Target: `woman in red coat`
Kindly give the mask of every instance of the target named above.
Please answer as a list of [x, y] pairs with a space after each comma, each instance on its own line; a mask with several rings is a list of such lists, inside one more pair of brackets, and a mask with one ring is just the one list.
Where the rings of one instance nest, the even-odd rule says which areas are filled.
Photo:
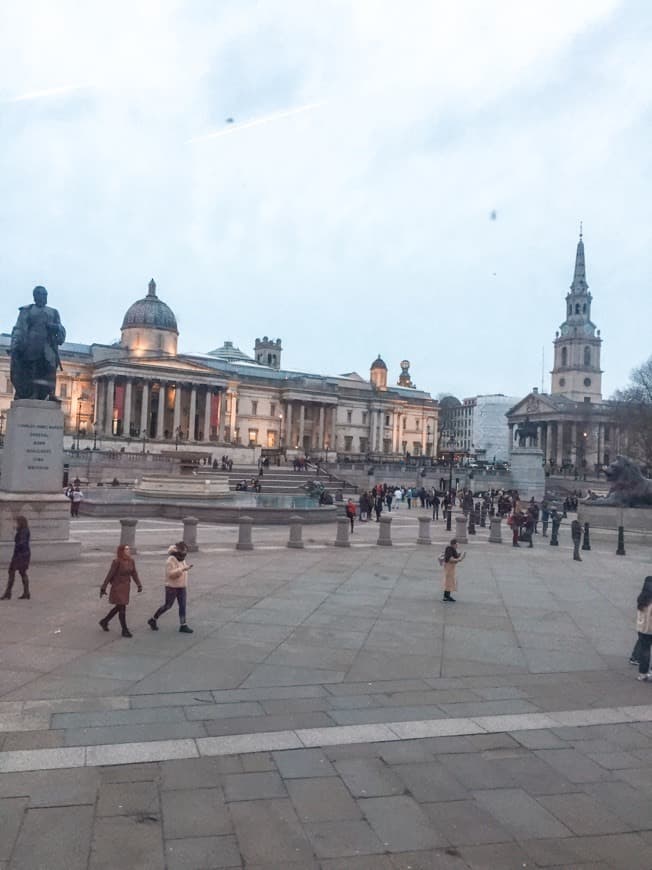
[[142, 592], [142, 586], [132, 557], [128, 545], [120, 545], [117, 549], [117, 554], [101, 587], [100, 598], [106, 594], [107, 585], [111, 585], [111, 590], [109, 596], [109, 602], [114, 606], [104, 618], [98, 622], [104, 631], [109, 631], [108, 623], [117, 613], [120, 622], [123, 637], [132, 637], [126, 623], [126, 607], [129, 603], [131, 579], [135, 582], [139, 593]]

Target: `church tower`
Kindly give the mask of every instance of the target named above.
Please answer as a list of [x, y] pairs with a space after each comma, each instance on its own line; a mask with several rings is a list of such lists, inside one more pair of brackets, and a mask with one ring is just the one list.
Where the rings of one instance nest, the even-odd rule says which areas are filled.
[[591, 309], [592, 297], [586, 279], [585, 256], [581, 226], [577, 248], [573, 281], [566, 297], [566, 318], [556, 335], [554, 342], [554, 367], [551, 373], [551, 394], [561, 395], [578, 402], [588, 401], [597, 402], [602, 400], [600, 357], [602, 340], [599, 333], [591, 319]]

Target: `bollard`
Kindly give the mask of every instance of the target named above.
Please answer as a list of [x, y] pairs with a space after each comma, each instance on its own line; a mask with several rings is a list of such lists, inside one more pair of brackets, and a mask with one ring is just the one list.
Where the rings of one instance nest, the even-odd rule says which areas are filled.
[[559, 546], [558, 536], [561, 520], [558, 518], [552, 520], [552, 528], [550, 542], [550, 546]]
[[474, 522], [475, 526], [480, 525], [481, 521], [481, 511], [480, 502], [476, 502], [474, 510]]
[[348, 517], [337, 517], [337, 530], [335, 544], [336, 547], [349, 547], [351, 546], [349, 538], [350, 521]]
[[133, 518], [124, 518], [119, 520], [121, 526], [120, 545], [128, 545], [132, 554], [137, 554], [136, 543], [136, 533], [137, 519]]
[[475, 518], [474, 513], [472, 510], [469, 514], [468, 530], [467, 531], [468, 535], [476, 535]]
[[293, 514], [289, 519], [289, 538], [287, 544], [287, 548], [295, 548], [300, 549], [305, 547], [302, 539], [302, 533], [303, 521], [301, 517]]
[[466, 519], [463, 514], [455, 517], [456, 528], [456, 532], [455, 537], [458, 543], [463, 544], [468, 543], [468, 540], [466, 526]]
[[591, 549], [590, 540], [589, 523], [585, 521], [584, 526], [584, 531], [582, 548], [580, 549], [590, 551]]
[[431, 521], [429, 516], [418, 516], [419, 527], [417, 540], [417, 544], [424, 545], [431, 545]]
[[252, 541], [252, 532], [253, 518], [246, 516], [242, 516], [239, 520], [239, 529], [238, 540], [236, 544], [236, 550], [253, 550], [254, 548]]
[[501, 522], [501, 518], [497, 516], [492, 516], [494, 517], [490, 517], [490, 525], [489, 542], [494, 543], [502, 543]]
[[616, 555], [622, 556], [626, 555], [624, 539], [624, 526], [620, 525], [618, 527], [618, 542], [617, 546]]
[[451, 531], [452, 523], [452, 511], [449, 509], [446, 513], [446, 529], [447, 531]]
[[182, 518], [183, 526], [183, 535], [182, 539], [186, 545], [188, 552], [194, 552], [198, 551], [197, 538], [197, 531], [198, 519], [191, 516]]
[[481, 508], [480, 517], [480, 524], [481, 528], [486, 528], [486, 522], [487, 512], [486, 505], [483, 504]]
[[382, 546], [392, 546], [391, 529], [392, 517], [387, 515], [382, 515], [380, 519], [378, 540], [377, 541], [377, 545]]

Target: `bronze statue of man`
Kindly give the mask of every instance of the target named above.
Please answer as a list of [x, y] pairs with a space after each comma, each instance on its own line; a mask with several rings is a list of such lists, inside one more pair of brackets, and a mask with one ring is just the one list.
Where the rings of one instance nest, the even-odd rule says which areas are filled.
[[12, 331], [10, 349], [11, 362], [10, 373], [11, 381], [14, 387], [16, 399], [32, 399], [56, 401], [56, 375], [57, 367], [61, 367], [58, 348], [65, 340], [66, 333], [57, 310], [47, 306], [47, 290], [42, 286], [36, 286], [33, 292], [34, 303], [20, 307], [18, 319]]

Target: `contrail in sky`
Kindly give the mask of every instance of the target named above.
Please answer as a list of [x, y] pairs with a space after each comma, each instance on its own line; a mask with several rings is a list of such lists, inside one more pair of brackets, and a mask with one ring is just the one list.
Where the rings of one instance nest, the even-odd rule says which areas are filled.
[[313, 110], [325, 104], [325, 102], [319, 102], [310, 104], [279, 112], [240, 124], [236, 124], [227, 128], [198, 136], [186, 140], [186, 144], [227, 136], [242, 130], [265, 124], [304, 112]]
[[70, 85], [68, 86], [64, 86], [29, 92], [12, 98], [10, 101], [14, 102], [38, 99], [84, 89], [93, 86], [91, 85]]

